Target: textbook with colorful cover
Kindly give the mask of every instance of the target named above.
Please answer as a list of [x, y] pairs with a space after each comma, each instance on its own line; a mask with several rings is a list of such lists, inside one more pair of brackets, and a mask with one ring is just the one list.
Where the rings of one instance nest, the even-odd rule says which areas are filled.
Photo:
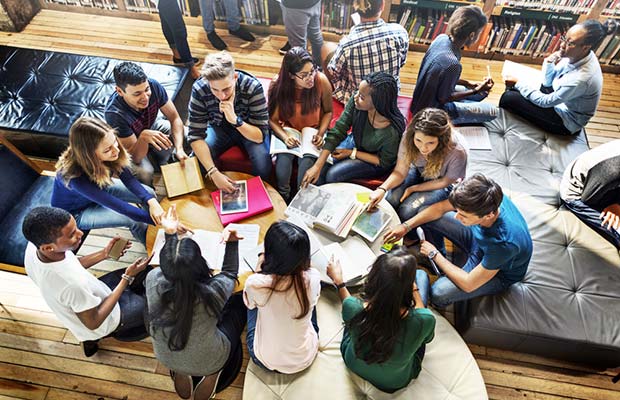
[[236, 222], [273, 209], [273, 205], [271, 201], [268, 193], [260, 177], [255, 177], [246, 181], [247, 192], [247, 211], [230, 214], [221, 214], [221, 190], [213, 191], [211, 195], [214, 205], [223, 226], [225, 226], [230, 223]]
[[192, 192], [203, 189], [205, 187], [201, 172], [199, 167], [197, 158], [191, 157], [185, 160], [185, 166], [182, 168], [180, 162], [171, 163], [161, 166], [161, 170], [168, 197], [173, 197]]
[[[284, 129], [288, 134], [293, 136], [299, 140], [300, 146], [292, 148], [288, 148], [286, 144], [275, 135], [272, 134], [270, 146], [270, 154], [273, 155], [284, 153], [294, 155], [302, 159], [306, 155], [310, 155], [318, 158], [322, 149], [312, 144], [312, 138], [318, 131], [317, 129], [310, 127], [305, 127], [300, 131], [290, 127], [284, 127]], [[331, 156], [329, 156], [327, 161], [329, 164], [333, 164], [333, 160]]]

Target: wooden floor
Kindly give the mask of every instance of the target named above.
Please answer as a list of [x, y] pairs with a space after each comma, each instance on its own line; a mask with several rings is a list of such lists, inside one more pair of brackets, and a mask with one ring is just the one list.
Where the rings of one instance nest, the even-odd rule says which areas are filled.
[[[58, 321], [48, 309], [27, 277], [0, 271], [0, 399], [77, 400], [114, 399], [176, 399], [166, 369], [155, 360], [149, 340], [136, 343], [121, 343], [111, 339], [103, 340], [100, 353], [89, 359], [84, 358], [77, 341]], [[171, 57], [157, 22], [42, 11], [21, 34], [0, 32], [0, 44], [143, 61], [169, 63]], [[611, 379], [620, 369], [599, 371], [587, 367], [539, 357], [479, 346], [470, 346], [483, 374], [491, 399], [531, 399], [544, 400], [579, 399], [620, 400], [620, 384], [612, 384]], [[270, 76], [276, 72], [282, 59], [277, 52], [287, 39], [280, 36], [260, 36], [255, 43], [245, 43], [220, 31], [239, 67], [260, 76]], [[606, 74], [604, 92], [599, 110], [587, 129], [592, 147], [620, 136], [620, 76]], [[486, 65], [490, 64], [496, 81], [500, 80], [501, 62], [471, 59], [463, 59], [465, 79], [479, 79], [486, 74]], [[193, 20], [188, 27], [190, 43], [195, 56], [203, 56], [212, 50], [198, 21]], [[404, 94], [411, 95], [422, 54], [410, 52], [402, 77]], [[98, 230], [92, 232], [79, 253], [83, 254], [102, 247], [119, 230]], [[135, 246], [122, 262], [106, 261], [93, 270], [97, 275], [122, 266], [145, 253], [141, 246]], [[241, 399], [244, 372], [233, 386], [218, 395], [219, 399]], [[489, 100], [496, 103], [504, 86], [499, 81], [495, 90]], [[129, 232], [120, 232], [129, 238]]]

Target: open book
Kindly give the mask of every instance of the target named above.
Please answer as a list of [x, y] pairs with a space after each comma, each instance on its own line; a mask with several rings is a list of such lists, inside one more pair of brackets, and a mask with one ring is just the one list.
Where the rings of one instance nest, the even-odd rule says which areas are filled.
[[492, 150], [488, 129], [483, 126], [461, 126], [454, 128], [466, 141], [466, 149], [470, 150]]
[[521, 81], [525, 82], [527, 85], [535, 88], [539, 88], [542, 83], [542, 70], [530, 67], [529, 66], [506, 60], [503, 65], [502, 72], [502, 78], [504, 79], [508, 76], [512, 76], [517, 78]]
[[[182, 238], [189, 237], [195, 241], [200, 247], [202, 257], [206, 260], [210, 268], [217, 270], [221, 270], [224, 258], [226, 243], [222, 242], [222, 233], [218, 232], [196, 229], [193, 234], [189, 233], [181, 236]], [[229, 224], [229, 229], [235, 229], [239, 235], [245, 237], [239, 243], [239, 273], [248, 272], [253, 272], [243, 260], [243, 255], [257, 247], [258, 241], [260, 226], [255, 224]], [[159, 229], [155, 241], [153, 248], [153, 257], [150, 263], [152, 265], [160, 265], [160, 252], [165, 243], [165, 234], [163, 229]]]
[[[301, 144], [297, 147], [292, 148], [288, 148], [286, 144], [275, 135], [271, 135], [270, 154], [272, 155], [284, 153], [291, 154], [303, 159], [304, 155], [311, 155], [318, 158], [322, 149], [312, 144], [312, 138], [318, 131], [317, 129], [310, 127], [305, 127], [301, 131], [290, 127], [285, 127], [283, 128], [288, 134], [297, 138]], [[327, 160], [328, 163], [333, 164], [333, 160], [330, 155]]]
[[205, 187], [199, 167], [197, 158], [192, 157], [185, 160], [185, 165], [183, 168], [179, 162], [163, 165], [161, 167], [162, 174], [168, 197], [173, 197], [184, 194], [203, 189]]

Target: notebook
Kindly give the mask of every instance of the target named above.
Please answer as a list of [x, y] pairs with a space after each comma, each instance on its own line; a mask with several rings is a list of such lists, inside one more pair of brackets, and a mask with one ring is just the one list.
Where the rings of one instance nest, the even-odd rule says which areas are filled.
[[245, 219], [264, 212], [273, 209], [273, 206], [267, 191], [260, 177], [255, 177], [247, 180], [248, 211], [238, 213], [222, 215], [220, 211], [221, 209], [221, 190], [213, 191], [211, 195], [214, 205], [223, 226]]

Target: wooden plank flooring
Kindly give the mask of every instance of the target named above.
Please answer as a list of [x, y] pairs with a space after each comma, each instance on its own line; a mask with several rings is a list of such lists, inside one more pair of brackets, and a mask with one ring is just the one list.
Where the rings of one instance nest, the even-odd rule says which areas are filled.
[[[110, 338], [102, 341], [102, 350], [90, 359], [84, 358], [77, 341], [51, 313], [27, 277], [0, 271], [0, 399], [82, 400], [117, 399], [176, 399], [167, 370], [154, 359], [149, 339], [135, 343], [123, 343]], [[68, 13], [43, 10], [22, 33], [0, 32], [0, 44], [151, 62], [170, 63], [171, 56], [157, 22]], [[620, 399], [620, 384], [612, 384], [611, 379], [620, 369], [600, 371], [584, 366], [536, 356], [471, 345], [470, 349], [477, 359], [491, 399], [527, 399], [548, 400], [571, 399]], [[260, 76], [271, 76], [277, 72], [282, 58], [277, 52], [287, 39], [281, 36], [258, 36], [255, 43], [245, 43], [220, 31], [239, 67]], [[605, 74], [605, 86], [599, 110], [587, 128], [591, 147], [620, 137], [620, 79], [618, 75]], [[490, 65], [498, 85], [488, 100], [496, 103], [504, 87], [500, 80], [501, 62], [471, 59], [463, 59], [465, 79], [479, 79], [486, 74], [486, 64]], [[199, 23], [192, 21], [188, 26], [188, 35], [194, 55], [201, 57], [213, 51]], [[98, 249], [117, 233], [130, 238], [129, 232], [115, 229], [93, 230], [81, 250], [82, 254]], [[406, 66], [402, 72], [403, 93], [411, 96], [422, 54], [410, 52]], [[123, 266], [145, 253], [143, 246], [135, 245], [121, 262], [106, 261], [92, 269], [96, 276]], [[217, 399], [241, 399], [245, 368], [231, 388], [218, 395]], [[53, 168], [53, 162], [42, 161], [44, 167]]]

